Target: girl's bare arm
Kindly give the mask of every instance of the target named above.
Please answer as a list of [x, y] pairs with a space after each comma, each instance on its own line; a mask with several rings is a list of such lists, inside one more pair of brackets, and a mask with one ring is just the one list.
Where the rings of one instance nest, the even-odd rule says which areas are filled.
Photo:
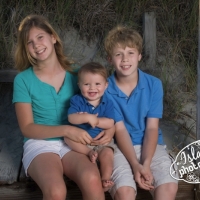
[[83, 144], [86, 144], [91, 143], [92, 139], [87, 132], [83, 130], [73, 126], [67, 125], [52, 126], [46, 125], [35, 124], [33, 118], [32, 109], [31, 104], [27, 103], [15, 103], [15, 108], [18, 121], [20, 129], [23, 135], [28, 138], [39, 139], [43, 139], [57, 137], [67, 137], [73, 140], [74, 141], [79, 142]]

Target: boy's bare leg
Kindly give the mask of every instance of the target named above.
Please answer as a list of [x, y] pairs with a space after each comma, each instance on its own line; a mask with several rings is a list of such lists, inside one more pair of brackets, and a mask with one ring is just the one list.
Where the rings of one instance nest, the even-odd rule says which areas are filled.
[[98, 158], [100, 163], [100, 170], [102, 182], [102, 185], [104, 189], [104, 191], [108, 191], [114, 184], [114, 182], [110, 180], [110, 178], [112, 173], [113, 167], [113, 149], [108, 147], [105, 147], [101, 150], [100, 150]]
[[125, 186], [118, 188], [115, 194], [114, 199], [115, 200], [125, 200], [123, 199], [130, 200], [135, 200], [136, 194], [136, 190], [135, 192], [134, 188], [128, 186]]
[[93, 148], [90, 152], [89, 150], [88, 156], [90, 160], [92, 163], [96, 163], [96, 162], [98, 155], [97, 151], [94, 151]]
[[96, 163], [96, 160], [98, 156], [98, 153], [90, 148], [86, 145], [79, 143], [73, 141], [68, 138], [65, 137], [64, 140], [65, 142], [72, 150], [77, 152], [80, 153], [87, 155], [92, 163]]
[[157, 187], [154, 192], [154, 200], [175, 200], [176, 195], [178, 188], [178, 184], [174, 183], [165, 183], [167, 184], [163, 184]]

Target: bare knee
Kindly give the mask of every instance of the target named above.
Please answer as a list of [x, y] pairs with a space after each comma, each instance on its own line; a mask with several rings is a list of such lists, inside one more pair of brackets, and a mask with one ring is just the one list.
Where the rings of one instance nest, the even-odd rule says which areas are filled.
[[43, 195], [43, 200], [65, 200], [67, 195], [67, 190], [65, 185], [56, 184], [52, 184], [52, 185], [47, 188], [46, 187], [43, 191], [42, 189]]
[[83, 199], [92, 200], [94, 199], [103, 200], [105, 199], [104, 194], [104, 193], [101, 182], [99, 173], [97, 172], [92, 171], [89, 173], [84, 173], [84, 175], [82, 175], [77, 183], [82, 193]]
[[127, 186], [122, 187], [118, 188], [114, 196], [114, 200], [124, 200], [122, 199], [131, 200], [135, 200], [136, 194], [135, 190], [134, 189], [134, 188]]
[[87, 173], [87, 177], [86, 175], [85, 180], [87, 180], [87, 182], [90, 186], [95, 187], [100, 181], [100, 176], [99, 171], [92, 171], [91, 173]]
[[[178, 190], [178, 184], [174, 183], [168, 183], [161, 185], [156, 188], [154, 194], [154, 199], [162, 200], [163, 198], [163, 200], [167, 199], [170, 200], [174, 200], [176, 196], [176, 194]], [[165, 198], [166, 197], [168, 198]]]
[[107, 159], [113, 158], [113, 149], [108, 147], [107, 147], [103, 149], [99, 152], [99, 159], [100, 159], [103, 158], [101, 159], [109, 158]]
[[[89, 192], [100, 191], [100, 192], [102, 191], [102, 187], [101, 183], [100, 174], [97, 168], [95, 170], [93, 167], [93, 169], [85, 171], [82, 175], [79, 180], [80, 184], [80, 187], [82, 187], [84, 191], [85, 190]], [[90, 187], [87, 186], [89, 185]], [[86, 183], [88, 184], [85, 184]]]

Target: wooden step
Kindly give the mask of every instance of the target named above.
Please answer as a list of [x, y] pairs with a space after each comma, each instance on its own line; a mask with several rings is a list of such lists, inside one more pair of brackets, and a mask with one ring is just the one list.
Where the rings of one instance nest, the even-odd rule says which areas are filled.
[[[34, 199], [35, 200], [42, 200], [42, 195], [41, 191], [37, 185], [32, 181], [28, 181], [26, 182], [19, 182], [9, 185], [1, 185], [0, 188], [0, 199], [3, 200], [30, 200]], [[195, 200], [195, 195], [199, 197], [199, 190], [195, 187], [198, 186], [194, 184], [190, 184], [180, 180], [179, 185], [179, 189], [177, 195], [176, 200]], [[82, 200], [81, 192], [80, 191], [76, 184], [72, 181], [68, 179], [66, 179], [66, 185], [68, 190], [68, 194], [66, 200]], [[152, 200], [152, 198], [149, 192], [138, 188], [138, 192], [136, 200]], [[112, 200], [109, 194], [110, 193], [105, 193], [106, 199], [107, 200]]]

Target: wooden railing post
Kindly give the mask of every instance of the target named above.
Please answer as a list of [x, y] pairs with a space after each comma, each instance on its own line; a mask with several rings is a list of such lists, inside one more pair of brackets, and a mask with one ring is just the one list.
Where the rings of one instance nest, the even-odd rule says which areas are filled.
[[6, 70], [0, 70], [0, 82], [13, 82], [14, 79], [18, 72], [16, 71], [18, 70], [8, 69]]
[[144, 15], [143, 26], [143, 30], [144, 36], [143, 34], [144, 44], [144, 54], [145, 52], [144, 59], [146, 67], [146, 69], [152, 70], [155, 69], [156, 61], [156, 20], [155, 13], [153, 12], [145, 12]]
[[[197, 118], [196, 122], [197, 120], [196, 127], [196, 139], [199, 140], [200, 140], [200, 0], [199, 1], [199, 10], [198, 27], [198, 52], [197, 69], [197, 76], [198, 74], [197, 83]], [[197, 185], [196, 186], [196, 191], [195, 200], [199, 199], [200, 197], [200, 184], [199, 184]]]

